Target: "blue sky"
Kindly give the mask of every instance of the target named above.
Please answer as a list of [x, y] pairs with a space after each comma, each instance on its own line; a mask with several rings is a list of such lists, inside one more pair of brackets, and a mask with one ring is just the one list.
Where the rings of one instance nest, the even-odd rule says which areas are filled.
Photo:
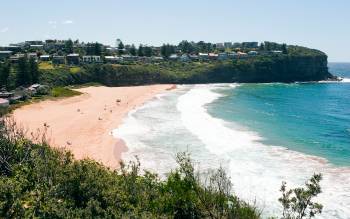
[[350, 0], [217, 0], [213, 1], [195, 0], [179, 0], [175, 1], [155, 0], [64, 0], [57, 1], [45, 0], [1, 0], [0, 17], [0, 45], [28, 40], [45, 39], [50, 38], [65, 39], [70, 38], [85, 41], [96, 41], [113, 45], [116, 38], [120, 38], [126, 43], [160, 45], [164, 43], [177, 43], [182, 40], [220, 42], [229, 41], [235, 42], [248, 41], [273, 41], [291, 44], [296, 44], [319, 49], [327, 53], [330, 61], [350, 61]]

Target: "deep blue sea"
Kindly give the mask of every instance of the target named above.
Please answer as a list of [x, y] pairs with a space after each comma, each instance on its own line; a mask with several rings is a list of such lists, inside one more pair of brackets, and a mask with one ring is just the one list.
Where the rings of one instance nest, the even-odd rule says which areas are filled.
[[330, 63], [329, 68], [332, 73], [345, 79], [341, 82], [327, 82], [282, 84], [278, 83], [264, 84], [219, 84], [178, 86], [177, 89], [161, 94], [141, 107], [129, 113], [122, 126], [115, 130], [114, 135], [124, 140], [129, 149], [123, 156], [123, 160], [132, 160], [136, 155], [140, 160], [143, 168], [153, 170], [163, 176], [176, 167], [175, 153], [185, 151], [190, 152], [197, 168], [203, 172], [221, 166], [226, 169], [231, 178], [234, 192], [243, 199], [258, 206], [263, 212], [264, 217], [281, 215], [281, 207], [278, 201], [280, 194], [279, 190], [282, 181], [287, 181], [289, 187], [302, 186], [313, 173], [323, 173], [322, 185], [323, 192], [317, 200], [324, 205], [323, 214], [317, 218], [335, 218], [346, 219], [350, 218], [350, 64], [342, 63]]

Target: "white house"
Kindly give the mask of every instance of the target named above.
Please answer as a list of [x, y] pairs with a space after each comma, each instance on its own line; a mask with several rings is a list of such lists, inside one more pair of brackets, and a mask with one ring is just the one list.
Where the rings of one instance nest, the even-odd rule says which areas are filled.
[[170, 60], [176, 60], [180, 57], [176, 54], [171, 54], [169, 57]]
[[101, 57], [99, 56], [83, 56], [82, 58], [84, 63], [100, 63], [101, 61]]
[[50, 55], [41, 55], [40, 58], [41, 61], [49, 61], [51, 57]]
[[186, 54], [182, 54], [184, 55], [181, 55], [180, 59], [182, 62], [186, 62], [190, 61], [190, 59], [188, 55]]
[[256, 51], [250, 51], [249, 50], [248, 55], [253, 56], [259, 55], [258, 54], [258, 52]]
[[9, 100], [2, 98], [0, 98], [0, 108], [7, 108], [9, 105]]

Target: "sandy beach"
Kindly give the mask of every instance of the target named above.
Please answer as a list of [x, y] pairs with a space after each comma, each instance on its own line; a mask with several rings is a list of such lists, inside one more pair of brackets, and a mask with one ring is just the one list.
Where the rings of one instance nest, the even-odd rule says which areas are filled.
[[121, 152], [128, 150], [124, 143], [119, 139], [114, 138], [111, 134], [112, 130], [118, 127], [129, 111], [141, 105], [152, 98], [157, 94], [175, 88], [175, 85], [151, 85], [149, 86], [123, 87], [106, 87], [102, 86], [77, 89], [76, 90], [82, 92], [82, 95], [64, 99], [56, 100], [49, 100], [25, 106], [18, 109], [13, 112], [13, 118], [20, 126], [26, 130], [26, 135], [30, 137], [39, 130], [43, 131], [47, 127], [46, 134], [50, 144], [55, 147], [65, 148], [71, 151], [77, 159], [90, 158], [100, 162], [112, 168], [118, 168], [121, 157]]

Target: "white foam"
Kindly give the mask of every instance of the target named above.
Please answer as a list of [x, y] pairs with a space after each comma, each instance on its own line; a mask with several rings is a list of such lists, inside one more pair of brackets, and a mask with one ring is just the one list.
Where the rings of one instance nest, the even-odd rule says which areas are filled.
[[350, 83], [350, 78], [342, 78], [341, 82], [346, 83]]
[[349, 169], [341, 169], [333, 167], [324, 159], [288, 150], [282, 147], [268, 146], [258, 143], [261, 138], [258, 134], [251, 132], [242, 130], [238, 125], [237, 128], [228, 127], [226, 122], [222, 120], [214, 118], [208, 114], [205, 105], [220, 97], [220, 95], [214, 92], [215, 86], [207, 86], [196, 86], [185, 94], [180, 97], [177, 107], [181, 114], [182, 121], [186, 128], [198, 137], [206, 146], [209, 151], [214, 154], [221, 157], [225, 160], [229, 160], [230, 171], [235, 191], [240, 197], [248, 201], [256, 201], [259, 207], [264, 209], [265, 215], [280, 215], [281, 208], [277, 200], [280, 196], [279, 189], [282, 181], [287, 181], [291, 187], [302, 185], [314, 172], [320, 172], [324, 174], [324, 179], [322, 182], [323, 192], [318, 200], [324, 205], [324, 212], [320, 218], [348, 218], [350, 214], [350, 184], [350, 173]]
[[[293, 187], [302, 185], [314, 172], [321, 172], [324, 176], [322, 183], [323, 192], [318, 199], [324, 206], [324, 211], [321, 218], [349, 218], [350, 212], [350, 168], [335, 168], [324, 159], [292, 151], [282, 147], [260, 144], [261, 136], [257, 133], [252, 132], [236, 124], [228, 123], [220, 119], [214, 118], [207, 112], [206, 105], [223, 96], [215, 89], [234, 89], [238, 84], [215, 84], [213, 85], [179, 86], [172, 93], [184, 90], [174, 96], [174, 102], [165, 104], [167, 95], [160, 95], [154, 100], [131, 112], [122, 125], [113, 132], [114, 136], [124, 139], [130, 151], [123, 154], [123, 159], [130, 160], [136, 154], [140, 156], [143, 167], [152, 170], [156, 170], [160, 173], [168, 172], [176, 166], [174, 159], [174, 151], [185, 151], [179, 144], [191, 147], [197, 147], [195, 156], [203, 158], [200, 166], [216, 168], [220, 162], [227, 167], [232, 179], [235, 193], [245, 200], [252, 202], [256, 201], [257, 205], [264, 210], [264, 215], [280, 215], [281, 208], [277, 200], [280, 196], [279, 189], [282, 181], [287, 181], [289, 186]], [[180, 129], [186, 129], [198, 138], [198, 143], [189, 144], [187, 136], [179, 138], [172, 138]], [[154, 142], [154, 136], [167, 134], [168, 138], [160, 142]], [[175, 145], [168, 149], [164, 145], [164, 141], [172, 144], [173, 140]], [[161, 120], [162, 125], [153, 125]], [[177, 110], [172, 109], [175, 103]], [[152, 145], [143, 138], [151, 141]]]

